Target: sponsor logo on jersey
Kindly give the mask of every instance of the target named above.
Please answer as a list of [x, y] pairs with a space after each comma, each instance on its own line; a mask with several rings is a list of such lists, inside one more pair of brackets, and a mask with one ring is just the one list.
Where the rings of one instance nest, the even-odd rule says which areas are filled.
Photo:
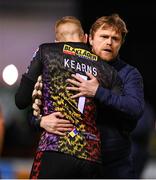
[[92, 60], [97, 61], [98, 57], [94, 54], [93, 54], [90, 52], [84, 49], [78, 48], [73, 47], [66, 44], [65, 44], [63, 48], [63, 52], [66, 54], [72, 55], [76, 55], [80, 57]]

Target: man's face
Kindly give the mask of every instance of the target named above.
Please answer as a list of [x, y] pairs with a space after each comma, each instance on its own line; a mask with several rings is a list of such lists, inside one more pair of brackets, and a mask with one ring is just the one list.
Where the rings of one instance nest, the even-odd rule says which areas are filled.
[[95, 32], [94, 37], [93, 37], [89, 39], [91, 46], [92, 44], [92, 49], [94, 53], [103, 59], [107, 61], [111, 61], [111, 60], [115, 59], [118, 54], [119, 51], [122, 43], [122, 38], [121, 34], [117, 32], [112, 28], [102, 29], [100, 28]]

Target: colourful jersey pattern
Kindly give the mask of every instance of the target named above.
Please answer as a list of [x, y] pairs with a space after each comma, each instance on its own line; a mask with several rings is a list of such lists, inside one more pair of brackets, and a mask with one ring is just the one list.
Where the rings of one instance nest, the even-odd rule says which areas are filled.
[[[71, 99], [71, 96], [75, 93], [66, 89], [67, 86], [71, 86], [71, 84], [67, 83], [66, 80], [71, 77], [71, 74], [75, 74], [77, 73], [86, 77], [86, 72], [91, 72], [94, 76], [98, 78], [100, 82], [107, 88], [111, 88], [112, 82], [112, 75], [110, 69], [105, 67], [105, 65], [97, 56], [93, 54], [87, 49], [84, 48], [86, 46], [75, 43], [51, 43], [49, 44], [44, 44], [40, 46], [40, 57], [42, 61], [43, 65], [43, 115], [47, 115], [53, 112], [61, 112], [64, 116], [64, 118], [69, 120], [74, 124], [74, 128], [71, 132], [67, 132], [65, 136], [60, 136], [44, 131], [41, 136], [38, 149], [40, 151], [57, 151], [75, 156], [81, 158], [88, 160], [95, 161], [99, 162], [101, 158], [100, 155], [100, 135], [98, 130], [96, 126], [96, 107], [94, 102], [92, 98], [81, 97], [77, 99]], [[104, 74], [104, 68], [110, 71], [108, 72], [110, 73]]]

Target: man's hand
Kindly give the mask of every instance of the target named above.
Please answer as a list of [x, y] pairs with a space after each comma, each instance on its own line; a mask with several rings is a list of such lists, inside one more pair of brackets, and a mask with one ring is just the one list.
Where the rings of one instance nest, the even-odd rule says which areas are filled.
[[35, 83], [33, 92], [32, 93], [32, 97], [33, 101], [36, 99], [34, 98], [38, 98], [36, 97], [41, 98], [42, 96], [42, 89], [43, 85], [42, 80], [42, 76], [40, 76], [42, 75], [38, 76], [37, 82]]
[[32, 106], [33, 110], [33, 115], [37, 117], [41, 114], [40, 108], [42, 104], [41, 100], [36, 98]]
[[40, 108], [42, 104], [41, 100], [42, 94], [42, 89], [43, 85], [42, 80], [42, 76], [40, 75], [37, 80], [36, 85], [35, 83], [34, 89], [32, 95], [33, 104], [32, 105], [33, 111], [33, 115], [37, 117], [41, 114], [39, 113], [41, 113]]
[[63, 119], [64, 116], [59, 112], [55, 112], [51, 114], [46, 116], [43, 116], [40, 123], [40, 127], [44, 128], [47, 132], [53, 133], [59, 135], [63, 135], [67, 134], [64, 132], [71, 131], [74, 127], [72, 123], [68, 120]]
[[99, 83], [97, 79], [90, 73], [87, 72], [86, 74], [89, 78], [89, 80], [85, 80], [79, 75], [75, 75], [73, 74], [72, 76], [74, 79], [75, 80], [71, 79], [67, 79], [67, 83], [68, 82], [76, 86], [74, 87], [67, 87], [67, 90], [77, 91], [80, 93], [76, 93], [78, 94], [72, 96], [71, 98], [77, 98], [82, 96], [89, 97], [94, 97], [96, 93], [97, 89], [99, 85]]

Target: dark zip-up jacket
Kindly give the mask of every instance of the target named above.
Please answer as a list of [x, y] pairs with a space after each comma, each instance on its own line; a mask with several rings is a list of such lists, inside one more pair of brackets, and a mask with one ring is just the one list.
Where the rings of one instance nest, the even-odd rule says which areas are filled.
[[118, 72], [118, 74], [121, 79], [123, 84], [122, 91], [122, 95], [118, 95], [114, 93], [110, 90], [99, 86], [95, 96], [95, 101], [97, 102], [98, 110], [98, 122], [101, 134], [103, 159], [104, 163], [106, 163], [122, 158], [129, 155], [130, 147], [130, 133], [135, 127], [139, 118], [142, 114], [144, 109], [144, 99], [143, 80], [141, 75], [139, 71], [134, 67], [126, 63], [119, 58], [114, 61], [108, 63], [113, 66]]

